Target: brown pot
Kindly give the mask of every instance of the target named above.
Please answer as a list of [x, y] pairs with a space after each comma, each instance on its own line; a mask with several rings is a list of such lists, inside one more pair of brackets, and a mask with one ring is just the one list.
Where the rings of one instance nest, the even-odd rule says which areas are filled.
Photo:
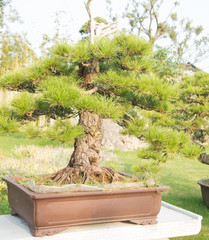
[[198, 181], [198, 183], [201, 187], [201, 189], [203, 201], [208, 208], [209, 208], [209, 184], [206, 183], [207, 180], [209, 183], [209, 179], [202, 179]]
[[3, 180], [7, 182], [8, 190], [8, 200], [12, 209], [11, 214], [17, 214], [21, 217], [28, 223], [32, 233], [35, 236], [39, 236], [52, 235], [74, 225], [121, 221], [129, 221], [138, 224], [153, 224], [157, 223], [156, 219], [161, 207], [162, 192], [168, 189], [168, 187], [160, 187], [151, 189], [125, 190], [93, 192], [55, 193], [51, 194], [39, 193], [35, 193], [25, 188], [19, 184], [11, 177], [4, 177]]

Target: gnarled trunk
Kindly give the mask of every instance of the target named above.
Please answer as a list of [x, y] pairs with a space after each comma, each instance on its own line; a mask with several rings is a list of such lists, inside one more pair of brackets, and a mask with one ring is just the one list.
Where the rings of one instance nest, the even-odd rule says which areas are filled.
[[97, 75], [98, 74], [100, 69], [99, 68], [99, 62], [97, 58], [95, 58], [90, 62], [84, 63], [80, 63], [79, 66], [79, 73], [80, 75], [84, 80], [82, 84], [81, 83], [82, 87], [88, 88], [91, 85], [93, 77]]
[[74, 151], [70, 160], [69, 165], [71, 167], [76, 167], [81, 166], [85, 169], [87, 169], [91, 167], [92, 166], [98, 167], [101, 159], [102, 138], [101, 125], [101, 118], [98, 114], [92, 113], [86, 110], [79, 113], [80, 120], [80, 124], [85, 130], [86, 134], [80, 139], [76, 139], [74, 146]]
[[101, 158], [102, 142], [101, 121], [101, 117], [99, 115], [89, 112], [88, 110], [80, 112], [80, 123], [85, 129], [86, 134], [80, 139], [76, 139], [74, 146], [74, 151], [69, 162], [68, 166], [61, 170], [49, 176], [54, 180], [52, 181], [57, 181], [61, 184], [68, 183], [88, 183], [88, 181], [94, 181], [102, 183], [110, 183], [116, 181], [123, 181], [128, 179], [120, 174], [116, 173], [115, 171], [108, 167], [99, 167], [100, 162]]

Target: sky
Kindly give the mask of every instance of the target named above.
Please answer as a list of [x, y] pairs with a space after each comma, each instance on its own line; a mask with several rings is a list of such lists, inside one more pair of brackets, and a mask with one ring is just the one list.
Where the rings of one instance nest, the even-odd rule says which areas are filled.
[[[54, 22], [55, 13], [59, 11], [63, 12], [60, 16], [60, 20], [62, 27], [63, 34], [69, 34], [71, 40], [76, 41], [81, 38], [81, 36], [78, 31], [80, 28], [89, 18], [84, 5], [84, 0], [13, 0], [12, 4], [19, 14], [24, 23], [22, 24], [14, 24], [10, 27], [17, 32], [25, 32], [34, 49], [38, 49], [42, 41], [42, 35], [45, 34], [52, 35], [55, 27]], [[194, 25], [202, 25], [204, 29], [204, 33], [209, 35], [209, 13], [208, 15], [209, 4], [209, 0], [179, 0], [181, 5], [177, 7], [177, 12], [179, 19], [184, 18], [192, 19]], [[100, 16], [108, 20], [108, 12], [106, 8], [105, 0], [93, 0], [91, 6], [92, 15], [95, 17]], [[123, 28], [126, 24], [122, 18], [121, 13], [126, 6], [127, 0], [112, 0], [113, 6], [113, 12], [119, 16], [119, 28]], [[164, 0], [162, 11], [162, 18], [167, 15], [168, 11], [172, 3], [172, 0]], [[209, 72], [209, 59], [204, 60], [206, 61], [195, 65], [205, 71]]]

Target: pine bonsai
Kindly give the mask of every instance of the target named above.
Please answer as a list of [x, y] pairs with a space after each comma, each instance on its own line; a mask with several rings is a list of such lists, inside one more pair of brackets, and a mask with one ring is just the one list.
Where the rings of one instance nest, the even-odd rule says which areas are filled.
[[[116, 173], [111, 169], [106, 167], [100, 168], [99, 165], [101, 158], [102, 139], [101, 126], [101, 117], [118, 119], [122, 120], [124, 114], [134, 100], [126, 101], [127, 95], [125, 90], [133, 95], [139, 90], [140, 79], [139, 78], [140, 74], [145, 74], [150, 65], [152, 50], [152, 46], [148, 43], [132, 35], [127, 35], [123, 33], [115, 37], [111, 40], [107, 38], [92, 44], [87, 40], [82, 40], [72, 47], [66, 43], [62, 43], [53, 48], [50, 56], [25, 69], [4, 75], [1, 79], [1, 85], [7, 88], [25, 92], [12, 101], [12, 106], [14, 111], [19, 119], [23, 119], [25, 122], [32, 120], [41, 114], [45, 114], [53, 118], [60, 118], [67, 119], [69, 116], [79, 114], [79, 122], [85, 133], [82, 137], [75, 139], [74, 151], [67, 167], [51, 175], [54, 180], [63, 183], [68, 182], [70, 183], [81, 182], [85, 183], [91, 180], [102, 182], [110, 182], [124, 179], [124, 176]], [[34, 94], [26, 93], [26, 91]]]
[[[145, 159], [145, 165], [137, 168], [142, 174], [146, 171], [156, 172], [155, 168], [159, 166], [161, 162], [165, 162], [170, 152], [179, 152], [186, 155], [195, 156], [201, 153], [201, 149], [195, 146], [195, 151], [187, 151], [192, 138], [185, 132], [185, 128], [181, 129], [182, 121], [179, 116], [179, 105], [185, 94], [179, 86], [158, 77], [154, 71], [153, 65], [152, 45], [136, 36], [122, 33], [115, 35], [112, 39], [103, 38], [92, 44], [88, 39], [82, 40], [73, 45], [63, 42], [52, 48], [50, 55], [40, 60], [31, 66], [17, 71], [8, 73], [1, 77], [0, 82], [1, 87], [24, 92], [12, 101], [12, 106], [10, 110], [13, 121], [20, 121], [24, 124], [34, 120], [41, 114], [57, 120], [56, 125], [44, 132], [52, 139], [58, 138], [62, 142], [75, 138], [74, 151], [68, 165], [64, 168], [50, 176], [53, 180], [62, 183], [85, 183], [93, 181], [108, 183], [115, 181], [127, 180], [127, 178], [108, 167], [100, 167], [102, 143], [101, 118], [112, 118], [124, 127], [124, 133], [146, 139], [150, 147], [143, 151], [139, 151], [139, 157]], [[67, 119], [79, 115], [79, 126], [72, 126]], [[182, 124], [189, 124], [185, 120]]]

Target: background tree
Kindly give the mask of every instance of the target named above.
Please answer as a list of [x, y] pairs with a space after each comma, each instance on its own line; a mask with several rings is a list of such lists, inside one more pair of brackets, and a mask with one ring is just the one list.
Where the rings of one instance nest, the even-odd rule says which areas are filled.
[[2, 30], [4, 23], [5, 8], [11, 1], [12, 0], [0, 0], [0, 32]]
[[[21, 20], [17, 12], [9, 5], [11, 1], [1, 1], [0, 4], [0, 8], [2, 15], [1, 14], [0, 25], [0, 29], [1, 33], [0, 38], [0, 75], [7, 71], [28, 65], [29, 64], [36, 59], [36, 55], [26, 37], [26, 34], [14, 33], [10, 32], [9, 24], [12, 24], [13, 22], [17, 22], [21, 23]], [[5, 13], [5, 8], [9, 6], [9, 7]]]
[[[163, 4], [163, 0], [148, 0], [144, 1], [130, 0], [129, 1], [123, 15], [128, 21], [131, 28], [131, 31], [141, 37], [144, 37], [154, 45], [165, 37], [168, 42], [167, 44], [173, 49], [171, 55], [175, 55], [175, 60], [177, 64], [181, 63], [185, 63], [189, 62], [193, 64], [199, 62], [200, 62], [208, 57], [208, 51], [209, 37], [203, 33], [203, 26], [197, 26], [193, 25], [191, 19], [186, 19], [178, 20], [177, 15], [175, 11], [180, 2], [176, 1], [173, 1], [173, 7], [168, 11], [168, 15], [162, 20], [162, 14], [161, 12]], [[112, 2], [108, 0], [107, 2], [109, 6]]]
[[173, 1], [173, 6], [164, 20], [161, 20], [160, 13], [161, 7], [162, 9], [163, 0], [151, 0], [141, 1], [133, 0], [129, 0], [124, 13], [124, 17], [128, 19], [131, 28], [131, 32], [135, 32], [138, 36], [147, 38], [154, 45], [157, 40], [168, 37], [170, 32], [174, 30], [173, 22], [177, 21], [177, 15], [174, 11], [179, 3], [177, 1]]
[[0, 38], [0, 44], [1, 48], [0, 51], [1, 55], [0, 56], [0, 71], [2, 75], [4, 73], [2, 72], [13, 70], [30, 64], [36, 59], [36, 55], [34, 51], [32, 49], [29, 42], [28, 41], [24, 35], [14, 34], [7, 32], [5, 32]]
[[209, 54], [208, 51], [209, 37], [203, 34], [203, 28], [200, 24], [200, 26], [195, 26], [193, 25], [191, 20], [187, 19], [181, 19], [183, 20], [179, 21], [174, 30], [169, 33], [171, 39], [173, 43], [173, 53], [177, 64], [190, 62], [192, 64], [199, 62], [200, 62], [205, 59], [208, 58]]

